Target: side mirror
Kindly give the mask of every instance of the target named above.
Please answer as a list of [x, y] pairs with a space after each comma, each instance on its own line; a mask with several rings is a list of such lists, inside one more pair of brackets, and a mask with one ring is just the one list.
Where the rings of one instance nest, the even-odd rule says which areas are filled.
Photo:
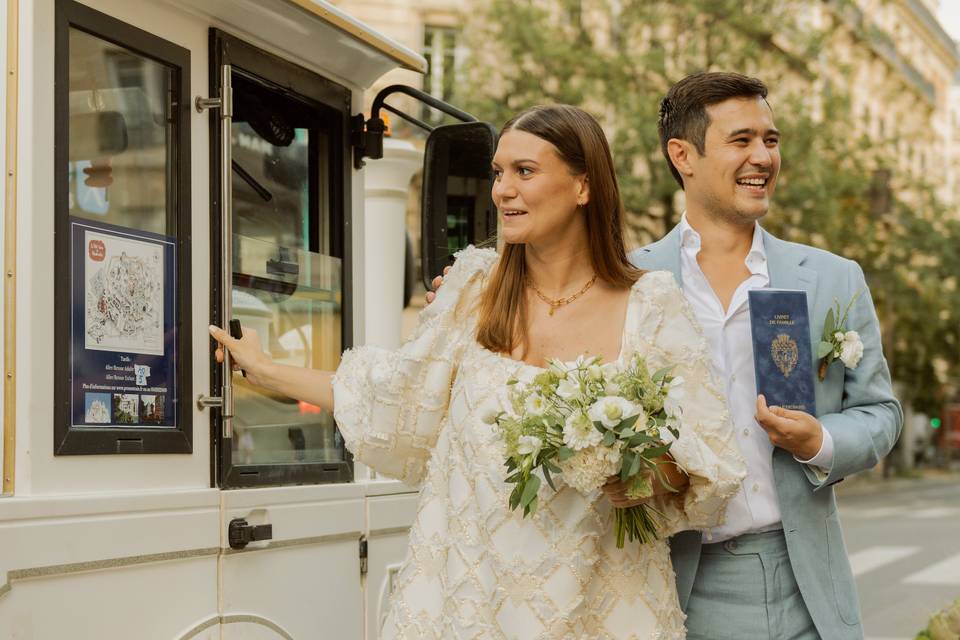
[[490, 124], [482, 122], [467, 122], [436, 127], [429, 135], [425, 146], [422, 197], [422, 269], [424, 282], [428, 290], [432, 279], [453, 263], [453, 253], [471, 244], [476, 244], [494, 236], [497, 228], [497, 213], [491, 198], [493, 175], [491, 166], [497, 139], [496, 131]]

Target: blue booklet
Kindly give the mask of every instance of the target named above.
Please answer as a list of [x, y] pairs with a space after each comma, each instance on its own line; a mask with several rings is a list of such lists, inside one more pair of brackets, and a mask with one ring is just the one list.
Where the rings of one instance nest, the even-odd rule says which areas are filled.
[[778, 406], [815, 415], [813, 357], [806, 292], [798, 290], [768, 289], [757, 289], [748, 291], [757, 392], [765, 396], [768, 406]]

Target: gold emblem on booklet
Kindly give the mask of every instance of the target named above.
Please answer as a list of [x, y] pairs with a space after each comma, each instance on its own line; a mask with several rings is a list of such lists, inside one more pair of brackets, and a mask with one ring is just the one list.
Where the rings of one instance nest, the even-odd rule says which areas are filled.
[[785, 377], [789, 377], [798, 362], [798, 347], [796, 342], [786, 334], [779, 334], [771, 344], [771, 354], [774, 362]]

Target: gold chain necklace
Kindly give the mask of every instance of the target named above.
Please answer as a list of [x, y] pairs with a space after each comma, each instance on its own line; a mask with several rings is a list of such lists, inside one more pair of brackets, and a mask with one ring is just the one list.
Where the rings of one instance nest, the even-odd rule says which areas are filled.
[[541, 292], [529, 277], [526, 282], [533, 290], [537, 296], [544, 302], [550, 306], [549, 316], [553, 316], [556, 310], [561, 307], [571, 303], [580, 297], [590, 289], [599, 277], [595, 274], [579, 291], [572, 295], [564, 298], [554, 299], [550, 298]]

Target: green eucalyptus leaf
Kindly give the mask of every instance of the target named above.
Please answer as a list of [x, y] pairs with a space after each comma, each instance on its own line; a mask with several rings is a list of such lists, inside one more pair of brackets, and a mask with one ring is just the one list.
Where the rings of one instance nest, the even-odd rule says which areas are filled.
[[511, 510], [515, 510], [519, 505], [521, 497], [523, 490], [524, 484], [521, 480], [515, 487], [511, 493], [509, 500], [509, 506]]
[[817, 358], [822, 358], [826, 356], [834, 350], [834, 347], [832, 343], [824, 341], [820, 341], [818, 345], [817, 352]]
[[544, 477], [547, 483], [554, 492], [558, 491], [557, 490], [553, 482], [549, 468], [544, 464], [543, 471]]
[[572, 449], [566, 446], [561, 446], [558, 450], [558, 461], [563, 462], [574, 456], [576, 452]]
[[643, 454], [647, 459], [652, 460], [661, 456], [667, 453], [670, 448], [670, 444], [660, 446], [651, 448], [644, 451]]
[[639, 472], [642, 456], [636, 455], [631, 462], [630, 468], [628, 476], [634, 476]]
[[649, 443], [654, 441], [654, 437], [651, 436], [645, 433], [640, 433], [631, 437], [628, 441], [628, 446], [632, 448], [637, 447], [641, 445]]
[[662, 368], [655, 372], [651, 378], [653, 382], [658, 382], [666, 376], [674, 368], [674, 364], [666, 367]]
[[832, 307], [828, 312], [826, 318], [824, 328], [824, 336], [827, 337], [832, 336], [835, 331], [836, 327], [836, 318]]
[[618, 428], [623, 429], [629, 429], [633, 427], [637, 422], [641, 414], [637, 414], [626, 419], [621, 422]]
[[612, 446], [616, 439], [617, 439], [616, 434], [614, 431], [611, 430], [606, 432], [601, 443], [604, 446], [608, 447]]
[[559, 474], [562, 473], [562, 469], [553, 462], [548, 460], [544, 460], [543, 467], [551, 472]]
[[630, 470], [632, 467], [634, 462], [638, 455], [632, 451], [628, 450], [623, 453], [623, 458], [621, 464], [621, 481], [626, 481], [629, 477], [631, 475]]
[[531, 475], [528, 480], [522, 494], [520, 501], [521, 506], [526, 507], [535, 499], [539, 490], [541, 483], [539, 476]]

